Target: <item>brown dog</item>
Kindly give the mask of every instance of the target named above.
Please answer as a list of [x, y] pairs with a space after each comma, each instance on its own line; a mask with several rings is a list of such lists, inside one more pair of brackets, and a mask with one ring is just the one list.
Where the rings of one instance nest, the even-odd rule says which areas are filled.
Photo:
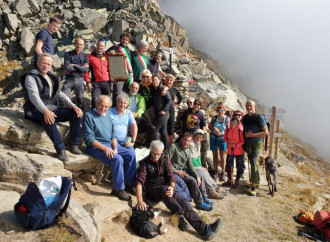
[[269, 193], [273, 196], [274, 196], [274, 192], [277, 192], [277, 187], [278, 169], [278, 165], [275, 159], [269, 156], [268, 155], [265, 159], [265, 163], [266, 177], [268, 183]]

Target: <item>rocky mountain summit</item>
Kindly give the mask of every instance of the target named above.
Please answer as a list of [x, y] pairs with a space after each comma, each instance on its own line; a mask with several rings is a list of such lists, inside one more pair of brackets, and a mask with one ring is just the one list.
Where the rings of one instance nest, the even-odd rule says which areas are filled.
[[[77, 156], [69, 153], [70, 160], [64, 164], [55, 157], [51, 142], [41, 127], [23, 118], [22, 106], [24, 102], [19, 77], [30, 70], [34, 54], [35, 34], [47, 25], [50, 16], [61, 15], [64, 20], [60, 30], [54, 34], [55, 53], [54, 71], [64, 77], [64, 72], [61, 68], [65, 52], [73, 49], [73, 41], [79, 35], [86, 40], [85, 52], [90, 53], [100, 37], [105, 39], [107, 48], [118, 43], [120, 34], [125, 30], [133, 36], [129, 47], [134, 51], [139, 40], [145, 40], [149, 43], [151, 52], [163, 48], [164, 56], [161, 65], [163, 70], [176, 76], [175, 84], [183, 94], [184, 100], [189, 96], [202, 98], [207, 117], [213, 113], [216, 103], [221, 102], [230, 110], [243, 109], [247, 97], [222, 75], [219, 67], [212, 59], [189, 46], [189, 39], [184, 29], [172, 18], [163, 14], [156, 0], [96, 0], [74, 1], [42, 0], [0, 0], [0, 93], [0, 190], [1, 196], [10, 197], [12, 190], [22, 194], [30, 181], [38, 182], [41, 178], [55, 175], [70, 176], [81, 182], [82, 191], [70, 205], [69, 214], [74, 219], [74, 224], [80, 231], [85, 241], [100, 241], [104, 233], [101, 225], [129, 208], [111, 197], [112, 208], [108, 209], [109, 200], [95, 204], [88, 196], [104, 192], [90, 192], [90, 184], [98, 184], [104, 175], [103, 166], [100, 162], [85, 154]], [[298, 171], [308, 173], [307, 164], [312, 164], [314, 172], [324, 177], [317, 182], [321, 187], [330, 185], [329, 174], [329, 166], [323, 160], [290, 136], [284, 136], [280, 156], [283, 166], [296, 175]], [[322, 199], [308, 200], [308, 206], [313, 207], [318, 201], [318, 207], [329, 207], [329, 194], [320, 192]], [[10, 206], [0, 210], [0, 223], [7, 224]], [[58, 127], [63, 137], [67, 136], [69, 127], [65, 124], [59, 124]], [[172, 63], [170, 67], [169, 35], [172, 39], [173, 45]], [[6, 232], [14, 230], [9, 223]], [[86, 93], [86, 104], [90, 99], [90, 94]], [[186, 108], [185, 103], [179, 107], [179, 111]], [[2, 237], [7, 238], [0, 230], [0, 242]], [[18, 200], [18, 193], [13, 197]]]

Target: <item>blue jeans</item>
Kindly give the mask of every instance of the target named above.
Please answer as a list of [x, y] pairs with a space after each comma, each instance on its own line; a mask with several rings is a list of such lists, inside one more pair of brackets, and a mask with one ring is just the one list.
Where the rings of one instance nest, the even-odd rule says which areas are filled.
[[[58, 108], [52, 112], [56, 115], [55, 122], [65, 122], [70, 121], [70, 144], [74, 145], [78, 145], [80, 142], [80, 132], [81, 118], [78, 118], [76, 114], [72, 109], [62, 108]], [[57, 129], [56, 124], [45, 124], [44, 116], [38, 109], [34, 109], [26, 112], [25, 117], [28, 119], [36, 122], [42, 126], [53, 143], [55, 148], [57, 152], [61, 150], [65, 150], [65, 146], [61, 136]]]
[[[113, 190], [125, 190], [125, 185], [132, 186], [136, 186], [136, 161], [135, 152], [129, 149], [123, 147], [117, 144], [118, 153], [114, 155], [112, 159], [107, 158], [103, 151], [94, 147], [90, 146], [86, 148], [86, 152], [95, 158], [108, 165], [110, 165], [110, 170], [112, 174], [112, 186]], [[110, 148], [113, 146], [109, 143], [104, 144], [105, 145]]]

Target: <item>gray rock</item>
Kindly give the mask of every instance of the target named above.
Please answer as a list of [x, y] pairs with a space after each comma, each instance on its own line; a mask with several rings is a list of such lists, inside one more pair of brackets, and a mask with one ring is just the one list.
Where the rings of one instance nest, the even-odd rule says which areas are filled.
[[2, 145], [1, 150], [5, 149], [5, 152], [0, 153], [0, 180], [13, 183], [25, 185], [32, 181], [37, 182], [44, 177], [54, 176], [56, 175], [67, 176], [71, 177], [71, 173], [64, 169], [63, 162], [55, 158], [48, 156], [37, 154], [22, 152], [23, 151], [12, 150], [8, 147]]
[[123, 20], [116, 20], [113, 22], [112, 31], [112, 39], [118, 41], [120, 40], [120, 36], [122, 32], [126, 31], [129, 27], [129, 23], [127, 21]]
[[54, 58], [53, 67], [56, 69], [60, 69], [62, 65], [63, 61], [64, 60], [60, 60], [62, 59], [56, 54], [52, 57]]
[[3, 13], [6, 25], [7, 28], [10, 32], [15, 33], [19, 26], [19, 25], [21, 22], [17, 17], [15, 14], [11, 14]]
[[176, 75], [180, 74], [180, 72], [175, 64], [172, 64], [171, 68], [172, 66], [172, 73], [170, 74]]
[[94, 224], [98, 230], [102, 229], [102, 225], [103, 223], [102, 219], [100, 215], [103, 211], [101, 210], [101, 206], [100, 204], [96, 202], [92, 202], [92, 203], [87, 204], [83, 206], [86, 211], [90, 214], [94, 222]]
[[91, 29], [95, 32], [99, 31], [100, 29], [104, 28], [107, 23], [107, 19], [108, 15], [104, 13], [99, 13], [97, 10], [93, 9], [89, 9], [85, 8], [76, 13], [75, 13], [73, 18], [75, 22], [76, 27], [79, 28]]
[[34, 15], [35, 14], [36, 14], [40, 12], [40, 8], [39, 3], [35, 0], [28, 0], [29, 3], [32, 11]]
[[72, 18], [73, 16], [73, 12], [69, 10], [65, 9], [62, 10], [62, 15], [64, 19], [68, 20]]
[[31, 17], [33, 15], [31, 9], [30, 5], [28, 1], [29, 0], [18, 0], [16, 3], [14, 8], [18, 13], [20, 15], [23, 17]]
[[79, 228], [80, 228], [83, 234], [83, 238], [79, 238], [83, 241], [93, 242], [97, 242], [101, 240], [101, 233], [96, 227], [92, 218], [83, 207], [79, 204], [73, 199], [71, 198], [69, 207], [67, 211], [68, 215], [74, 220], [74, 224]]
[[43, 2], [50, 4], [55, 3], [55, 0], [46, 0]]
[[21, 37], [20, 44], [22, 46], [24, 53], [28, 56], [32, 56], [34, 53], [34, 48], [33, 50], [34, 44], [34, 39], [35, 39], [33, 34], [28, 28], [24, 27], [21, 33]]
[[44, 0], [34, 0], [40, 5], [38, 6], [43, 7]]
[[16, 227], [20, 227], [19, 223], [18, 223], [14, 213], [13, 207], [18, 201], [20, 197], [20, 194], [14, 191], [0, 191], [1, 200], [0, 213], [0, 221], [5, 222], [3, 223], [13, 225]]
[[74, 8], [81, 8], [82, 6], [81, 1], [72, 1], [72, 4]]
[[194, 69], [194, 73], [202, 75], [206, 74], [205, 73], [206, 64], [202, 62], [199, 62], [199, 63], [195, 65]]

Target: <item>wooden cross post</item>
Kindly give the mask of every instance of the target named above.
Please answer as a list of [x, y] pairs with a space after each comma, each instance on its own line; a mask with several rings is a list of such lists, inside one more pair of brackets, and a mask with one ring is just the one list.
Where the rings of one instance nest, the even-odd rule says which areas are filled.
[[[275, 142], [275, 148], [274, 159], [277, 160], [279, 147], [279, 139], [281, 139], [277, 136], [276, 135]], [[277, 120], [276, 127], [276, 133], [279, 133], [280, 131], [280, 127], [281, 121], [279, 120]]]
[[272, 148], [273, 144], [274, 130], [276, 114], [276, 108], [274, 105], [272, 108], [271, 121], [270, 126], [269, 145], [269, 156], [272, 156]]

